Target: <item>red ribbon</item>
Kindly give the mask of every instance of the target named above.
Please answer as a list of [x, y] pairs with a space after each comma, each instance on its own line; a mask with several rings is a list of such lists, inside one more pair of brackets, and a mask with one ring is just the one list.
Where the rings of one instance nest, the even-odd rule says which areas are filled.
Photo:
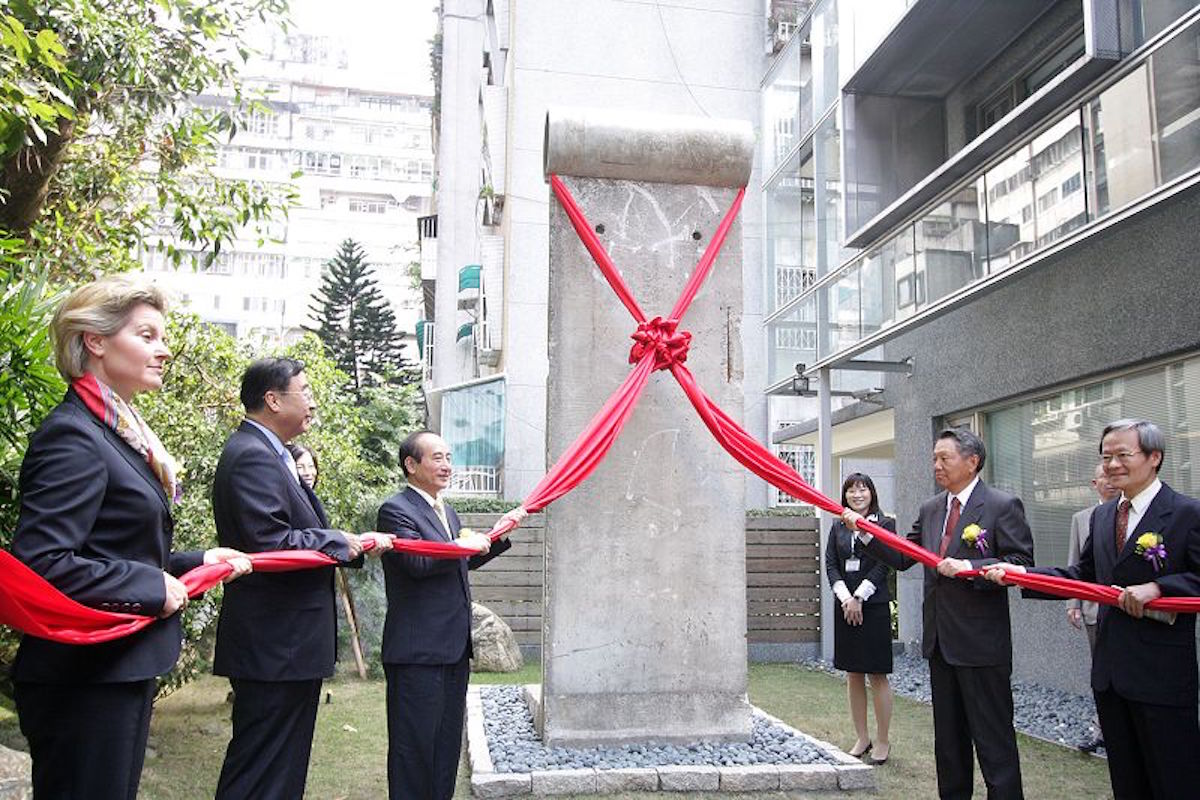
[[[669, 315], [648, 320], [561, 178], [551, 175], [551, 186], [579, 237], [613, 290], [638, 324], [629, 358], [635, 367], [522, 504], [527, 511], [536, 512], [579, 485], [602, 460], [629, 417], [653, 370], [669, 369], [713, 436], [739, 463], [780, 490], [839, 517], [844, 508], [806, 484], [797, 472], [759, 443], [707, 397], [684, 364], [691, 335], [676, 329], [711, 269], [743, 202], [745, 190], [740, 189]], [[0, 551], [0, 622], [40, 637], [78, 644], [102, 642], [126, 636], [152, 623], [155, 618], [101, 611], [72, 601], [5, 551]], [[1047, 575], [1007, 573], [1007, 582], [1048, 594], [1116, 605], [1120, 589]], [[277, 572], [334, 565], [336, 560], [315, 551], [282, 551], [249, 555], [257, 572]], [[866, 520], [859, 525], [891, 548], [933, 569], [942, 560], [933, 553]], [[468, 557], [474, 553], [451, 543], [395, 538], [393, 550], [442, 559]], [[194, 569], [182, 577], [192, 598], [212, 588], [232, 571], [227, 564], [213, 564]], [[1181, 612], [1200, 612], [1200, 597], [1170, 597], [1152, 601], [1147, 608]], [[517, 522], [505, 517], [488, 534], [493, 541], [515, 529]], [[979, 577], [979, 569], [958, 573], [961, 578]]]
[[665, 320], [661, 317], [656, 317], [648, 322], [639, 323], [636, 332], [630, 336], [635, 342], [630, 352], [629, 363], [636, 364], [649, 352], [653, 352], [655, 356], [654, 370], [667, 369], [677, 363], [683, 363], [686, 359], [692, 333], [684, 331], [677, 333], [678, 320]]

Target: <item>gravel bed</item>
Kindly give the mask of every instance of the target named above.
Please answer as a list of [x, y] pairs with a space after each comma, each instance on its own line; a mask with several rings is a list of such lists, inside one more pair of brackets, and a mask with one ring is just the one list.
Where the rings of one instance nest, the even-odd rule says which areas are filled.
[[[1094, 699], [1089, 695], [1079, 695], [1035, 684], [1013, 682], [1014, 726], [1021, 732], [1073, 748], [1092, 741], [1097, 732], [1094, 722]], [[895, 694], [930, 704], [931, 698], [927, 662], [919, 656], [906, 654], [894, 658], [894, 669], [890, 681]], [[834, 674], [843, 674], [826, 661], [810, 661], [801, 663], [804, 667]], [[1104, 755], [1103, 748], [1097, 754]]]
[[537, 735], [531, 713], [524, 699], [521, 686], [481, 686], [484, 725], [490, 754], [496, 773], [520, 773], [543, 770], [588, 768], [613, 769], [675, 765], [739, 766], [775, 764], [838, 764], [836, 760], [808, 741], [756, 714], [753, 719], [752, 740], [747, 743], [699, 743], [688, 745], [666, 745], [640, 744], [617, 747], [551, 748], [544, 746]]

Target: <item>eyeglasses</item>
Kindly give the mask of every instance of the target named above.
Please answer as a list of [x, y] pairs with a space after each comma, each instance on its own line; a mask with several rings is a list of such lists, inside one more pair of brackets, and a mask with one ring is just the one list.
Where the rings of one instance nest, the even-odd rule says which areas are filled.
[[300, 395], [309, 400], [314, 400], [314, 395], [311, 388], [306, 388], [298, 391], [274, 391], [275, 394], [280, 395]]
[[1143, 454], [1144, 451], [1139, 450], [1137, 451], [1123, 451], [1115, 453], [1101, 453], [1101, 461], [1105, 464], [1109, 464], [1114, 458], [1122, 463], [1129, 463], [1138, 455]]

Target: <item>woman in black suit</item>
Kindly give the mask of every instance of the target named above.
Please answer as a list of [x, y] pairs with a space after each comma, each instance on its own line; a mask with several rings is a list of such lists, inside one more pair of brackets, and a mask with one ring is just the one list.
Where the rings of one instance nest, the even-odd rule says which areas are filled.
[[[887, 762], [890, 752], [889, 728], [893, 702], [888, 676], [893, 670], [891, 627], [887, 565], [866, 554], [862, 544], [839, 519], [831, 526], [825, 551], [826, 569], [830, 585], [841, 606], [841, 614], [834, 613], [834, 666], [847, 672], [849, 704], [857, 739], [849, 754], [857, 757], [865, 756], [874, 748], [872, 763], [881, 764]], [[846, 478], [842, 487], [842, 506], [850, 508], [890, 531], [896, 531], [894, 519], [882, 515], [873, 479], [862, 473], [853, 473]], [[866, 682], [869, 674], [876, 719], [876, 737], [872, 741], [868, 736]]]
[[93, 645], [66, 644], [26, 635], [11, 668], [20, 727], [31, 747], [34, 798], [95, 798], [133, 800], [137, 795], [157, 678], [172, 668], [180, 651], [182, 631], [178, 612], [187, 605], [187, 591], [176, 576], [204, 562], [231, 561], [236, 576], [250, 571], [250, 561], [233, 549], [217, 548], [203, 552], [173, 553], [171, 503], [178, 499], [178, 467], [130, 403], [136, 393], [161, 389], [164, 366], [171, 355], [164, 342], [166, 301], [159, 290], [122, 277], [106, 277], [74, 291], [58, 309], [52, 322], [57, 367], [71, 387], [31, 439], [20, 471], [21, 510], [12, 545], [13, 554], [65, 594], [83, 604], [105, 610], [161, 617], [160, 621], [128, 637]]

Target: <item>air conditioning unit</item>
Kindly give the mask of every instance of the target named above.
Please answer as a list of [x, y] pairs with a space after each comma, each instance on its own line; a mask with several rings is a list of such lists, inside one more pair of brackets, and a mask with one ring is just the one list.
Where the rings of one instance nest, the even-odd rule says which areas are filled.
[[1080, 428], [1082, 424], [1084, 415], [1082, 410], [1074, 410], [1067, 413], [1064, 417], [1064, 422], [1063, 426], [1064, 430], [1076, 430]]

